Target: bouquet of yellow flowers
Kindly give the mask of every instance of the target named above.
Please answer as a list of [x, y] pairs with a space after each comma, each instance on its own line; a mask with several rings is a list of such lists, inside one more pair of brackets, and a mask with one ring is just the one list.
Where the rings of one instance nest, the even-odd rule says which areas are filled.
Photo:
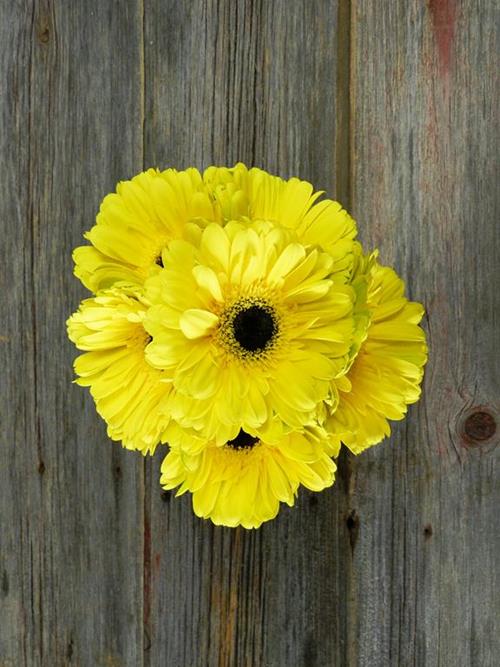
[[232, 168], [210, 167], [202, 174], [194, 167], [184, 171], [151, 169], [117, 186], [117, 192], [104, 197], [95, 225], [84, 235], [91, 243], [74, 250], [75, 274], [92, 293], [68, 320], [68, 335], [83, 354], [75, 360], [76, 383], [89, 387], [100, 415], [107, 423], [109, 436], [129, 449], [152, 455], [158, 446], [166, 449], [160, 480], [162, 487], [192, 494], [194, 513], [219, 525], [255, 528], [276, 516], [282, 501], [292, 506], [300, 485], [317, 492], [334, 484], [337, 457], [342, 443], [356, 454], [377, 443], [390, 433], [389, 420], [402, 420], [409, 404], [418, 400], [427, 354], [425, 335], [419, 324], [424, 312], [422, 306], [405, 298], [404, 284], [393, 269], [379, 264], [376, 251], [366, 254], [356, 238], [356, 223], [339, 203], [322, 197], [308, 182], [293, 178], [288, 181], [240, 163]]

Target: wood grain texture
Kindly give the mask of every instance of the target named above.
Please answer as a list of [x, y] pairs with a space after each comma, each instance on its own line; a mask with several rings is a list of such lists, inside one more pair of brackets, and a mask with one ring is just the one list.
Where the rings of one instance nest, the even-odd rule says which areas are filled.
[[138, 612], [142, 607], [142, 463], [109, 443], [89, 395], [71, 384], [74, 349], [66, 338], [65, 320], [87, 293], [72, 276], [71, 251], [93, 223], [100, 199], [121, 178], [133, 175], [142, 168], [142, 15], [138, 4], [129, 1], [120, 13], [113, 10], [114, 2], [91, 1], [71, 3], [60, 2], [4, 3], [0, 28], [2, 94], [0, 216], [2, 227], [2, 366], [0, 504], [2, 524], [0, 554], [1, 598], [0, 665], [138, 665], [142, 659], [142, 624]]
[[[479, 409], [500, 421], [499, 317], [500, 309], [498, 193], [494, 176], [495, 150], [494, 4], [483, 0], [412, 0], [406, 3], [359, 0], [126, 0], [0, 2], [1, 125], [0, 212], [2, 239], [0, 322], [1, 385], [0, 534], [0, 667], [111, 666], [393, 667], [494, 667], [500, 651], [495, 625], [500, 612], [498, 436], [480, 440], [485, 421], [464, 422]], [[162, 451], [147, 461], [110, 443], [85, 390], [71, 386], [73, 347], [66, 339], [64, 322], [86, 292], [71, 275], [70, 251], [92, 224], [100, 199], [117, 183], [146, 167], [230, 164], [240, 160], [286, 176], [297, 175], [336, 195], [354, 211], [366, 247], [379, 246], [382, 261], [393, 265], [408, 280], [410, 296], [424, 302], [431, 350], [423, 398], [385, 443], [356, 458], [342, 454], [335, 486], [321, 494], [300, 493], [297, 505], [257, 531], [218, 528], [193, 516], [189, 497], [175, 498], [158, 487]]]
[[469, 411], [483, 405], [499, 422], [500, 355], [499, 332], [500, 299], [498, 261], [500, 250], [498, 186], [495, 177], [495, 142], [497, 103], [495, 88], [495, 55], [498, 51], [494, 3], [442, 0], [429, 2], [385, 3], [357, 0], [353, 3], [352, 100], [353, 188], [354, 211], [367, 246], [379, 246], [381, 261], [393, 265], [406, 278], [410, 295], [426, 304], [430, 353], [422, 402], [410, 409], [408, 420], [394, 428], [392, 439], [357, 458], [353, 481], [353, 497], [360, 524], [353, 564], [355, 599], [350, 622], [358, 629], [353, 664], [494, 667], [500, 656], [499, 636], [495, 629], [500, 611], [499, 531], [498, 508], [500, 500], [498, 431], [492, 441], [469, 441], [463, 437], [464, 419]]

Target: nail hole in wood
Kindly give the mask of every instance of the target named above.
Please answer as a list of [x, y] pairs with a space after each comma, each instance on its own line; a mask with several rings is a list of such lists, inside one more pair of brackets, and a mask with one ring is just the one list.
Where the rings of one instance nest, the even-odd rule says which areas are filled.
[[433, 534], [433, 530], [431, 524], [428, 524], [424, 526], [424, 530], [423, 531], [425, 540], [430, 539]]
[[352, 551], [354, 549], [358, 538], [359, 532], [360, 523], [359, 516], [354, 508], [349, 514], [346, 520], [346, 525], [349, 532], [349, 539]]

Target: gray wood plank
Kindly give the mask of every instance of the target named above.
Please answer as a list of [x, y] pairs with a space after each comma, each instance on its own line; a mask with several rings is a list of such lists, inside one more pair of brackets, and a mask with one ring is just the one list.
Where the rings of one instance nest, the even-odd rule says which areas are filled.
[[[337, 3], [324, 1], [264, 2], [201, 2], [182, 3], [147, 0], [145, 16], [145, 164], [155, 166], [204, 167], [211, 163], [231, 164], [240, 159], [286, 176], [295, 174], [311, 180], [319, 188], [334, 189], [336, 154]], [[283, 509], [278, 518], [258, 531], [218, 528], [193, 516], [188, 496], [176, 499], [158, 489], [160, 452], [148, 469], [146, 487], [151, 493], [145, 516], [150, 525], [150, 543], [145, 545], [150, 565], [146, 588], [148, 595], [145, 664], [182, 666], [231, 665], [346, 665], [346, 612], [351, 551], [346, 520], [346, 485], [342, 479], [334, 488], [317, 495], [301, 492], [297, 508]]]
[[499, 278], [498, 189], [495, 174], [495, 54], [498, 50], [498, 34], [495, 30], [495, 3], [484, 1], [381, 3], [359, 0], [353, 3], [352, 120], [354, 211], [367, 244], [380, 247], [382, 261], [393, 264], [408, 281], [410, 296], [425, 302], [430, 352], [422, 402], [410, 409], [407, 422], [399, 424], [390, 440], [357, 458], [354, 468], [352, 502], [360, 523], [354, 554], [353, 593], [348, 622], [358, 630], [349, 664], [485, 667], [499, 664], [500, 648], [497, 626], [500, 610], [500, 535], [498, 513], [500, 499], [498, 430], [490, 440], [480, 440], [480, 430], [469, 422], [469, 437], [464, 435], [464, 421], [472, 410], [488, 410], [499, 424], [500, 349], [499, 342], [500, 282]]
[[2, 156], [0, 195], [2, 234], [1, 286], [2, 416], [2, 464], [0, 470], [0, 507], [2, 522], [0, 553], [1, 600], [0, 665], [68, 665], [140, 665], [142, 660], [142, 460], [110, 443], [87, 393], [71, 385], [74, 348], [66, 339], [65, 320], [86, 293], [72, 275], [71, 249], [82, 242], [82, 232], [92, 225], [100, 199], [121, 179], [131, 176], [142, 168], [142, 11], [140, 2], [117, 3], [99, 0], [1, 4], [0, 49], [2, 80], [0, 140]]

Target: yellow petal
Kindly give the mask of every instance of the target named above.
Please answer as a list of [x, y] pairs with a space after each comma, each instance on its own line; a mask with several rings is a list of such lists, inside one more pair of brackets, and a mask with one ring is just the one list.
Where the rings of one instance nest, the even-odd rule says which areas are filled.
[[305, 258], [305, 250], [303, 246], [297, 243], [295, 243], [287, 246], [281, 254], [270, 272], [268, 278], [269, 285], [278, 283], [298, 265]]
[[214, 314], [208, 311], [199, 309], [188, 309], [181, 315], [179, 324], [182, 331], [187, 338], [194, 339], [202, 337], [208, 334], [211, 329], [218, 323], [219, 318]]
[[203, 252], [208, 254], [216, 263], [220, 269], [226, 271], [228, 267], [230, 252], [230, 243], [226, 232], [217, 224], [211, 224], [204, 230], [201, 243], [201, 248]]
[[223, 297], [219, 281], [215, 272], [211, 268], [200, 265], [193, 268], [192, 272], [198, 285], [203, 289], [206, 289], [216, 301], [221, 302], [223, 301]]

